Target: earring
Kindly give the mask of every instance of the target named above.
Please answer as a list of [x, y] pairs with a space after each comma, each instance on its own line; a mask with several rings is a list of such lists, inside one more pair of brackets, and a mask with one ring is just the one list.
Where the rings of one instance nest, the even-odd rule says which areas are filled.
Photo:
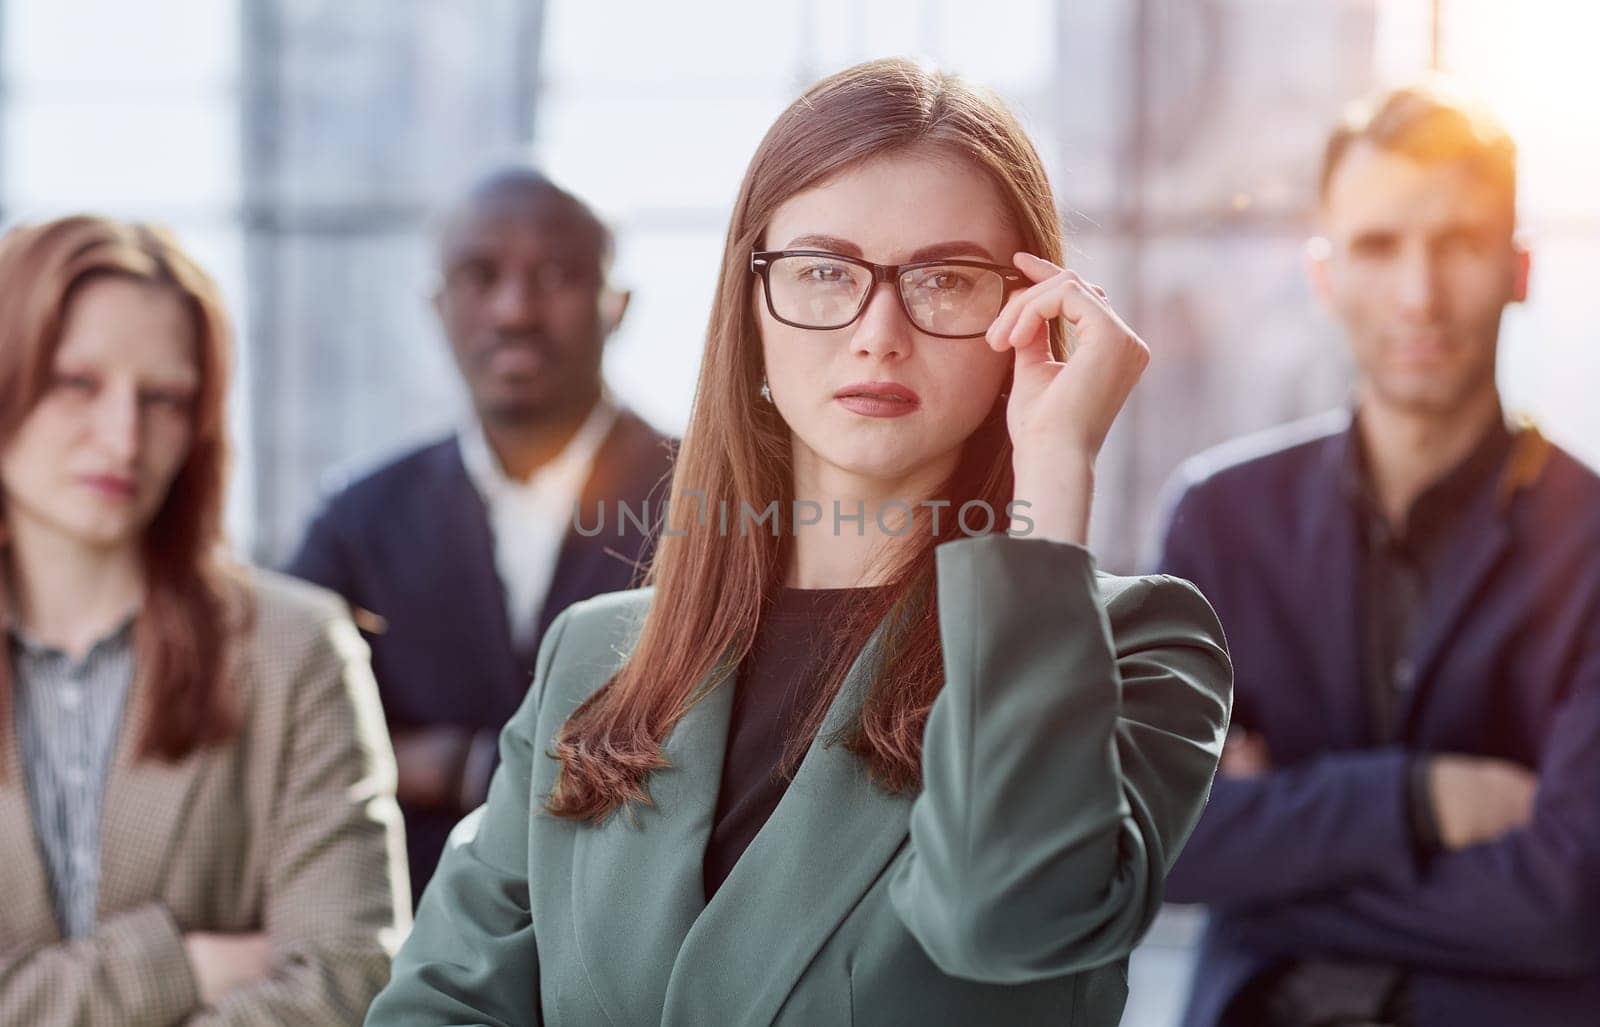
[[765, 374], [763, 374], [761, 385], [758, 391], [761, 398], [769, 403], [772, 401], [771, 391], [767, 380]]

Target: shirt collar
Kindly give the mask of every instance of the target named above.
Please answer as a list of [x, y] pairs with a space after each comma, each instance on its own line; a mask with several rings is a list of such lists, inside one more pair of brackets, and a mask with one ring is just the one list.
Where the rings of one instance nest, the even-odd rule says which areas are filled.
[[[42, 641], [31, 635], [13, 618], [8, 615], [4, 619], [4, 627], [10, 637], [25, 654], [34, 658], [66, 656], [65, 651], [54, 645]], [[104, 635], [95, 641], [88, 649], [82, 659], [86, 661], [105, 649], [119, 648], [131, 644], [133, 630], [138, 618], [139, 609], [131, 611]]]
[[[1512, 448], [1515, 436], [1501, 415], [1494, 418], [1468, 455], [1421, 492], [1406, 514], [1402, 532], [1403, 538], [1432, 531], [1465, 506], [1468, 499], [1497, 478]], [[1364, 442], [1359, 429], [1360, 409], [1352, 415], [1341, 478], [1345, 494], [1364, 512], [1382, 520], [1381, 508], [1371, 476]]]
[[554, 458], [537, 469], [525, 480], [513, 479], [507, 475], [488, 442], [481, 420], [471, 415], [457, 432], [463, 463], [476, 488], [487, 499], [538, 486], [556, 487], [575, 493], [581, 488], [601, 445], [613, 426], [620, 412], [615, 399], [603, 384], [601, 394], [573, 436]]

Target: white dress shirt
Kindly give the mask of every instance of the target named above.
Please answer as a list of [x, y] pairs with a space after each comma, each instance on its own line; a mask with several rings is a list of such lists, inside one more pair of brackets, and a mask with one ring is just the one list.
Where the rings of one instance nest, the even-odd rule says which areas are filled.
[[574, 515], [574, 507], [591, 472], [596, 453], [616, 420], [618, 409], [608, 390], [602, 390], [601, 396], [569, 442], [555, 458], [535, 470], [525, 481], [509, 478], [488, 442], [481, 423], [473, 418], [458, 432], [462, 458], [469, 477], [485, 502], [494, 543], [496, 569], [502, 585], [513, 643], [520, 648], [531, 641], [553, 576], [561, 545]]

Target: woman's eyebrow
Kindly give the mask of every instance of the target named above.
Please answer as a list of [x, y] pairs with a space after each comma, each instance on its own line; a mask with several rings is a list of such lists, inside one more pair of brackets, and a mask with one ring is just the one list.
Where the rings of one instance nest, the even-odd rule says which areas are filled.
[[860, 247], [846, 239], [820, 234], [806, 234], [793, 238], [784, 249], [817, 249], [830, 251], [846, 256], [859, 257], [863, 255]]
[[933, 244], [915, 250], [905, 262], [910, 263], [927, 260], [961, 257], [970, 257], [975, 254], [992, 263], [1001, 262], [981, 244], [967, 240], [957, 240]]
[[[990, 262], [997, 263], [1001, 262], [981, 244], [968, 240], [954, 240], [936, 243], [921, 247], [910, 254], [903, 263], [908, 263], [949, 258], [978, 256]], [[858, 245], [838, 237], [816, 234], [807, 234], [796, 237], [789, 242], [787, 249], [821, 249], [847, 256], [862, 257], [864, 252]]]

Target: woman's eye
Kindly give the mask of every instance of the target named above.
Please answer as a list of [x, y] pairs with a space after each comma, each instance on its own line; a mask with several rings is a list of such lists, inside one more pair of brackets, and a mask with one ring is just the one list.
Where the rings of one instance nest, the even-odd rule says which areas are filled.
[[145, 407], [170, 412], [187, 412], [191, 406], [192, 398], [188, 393], [169, 390], [153, 390], [141, 394], [140, 401]]
[[924, 276], [919, 283], [921, 287], [930, 291], [946, 293], [963, 291], [969, 287], [970, 281], [967, 276], [959, 272], [951, 270], [941, 270], [931, 272]]
[[802, 280], [810, 283], [821, 284], [838, 284], [848, 280], [848, 270], [842, 266], [834, 264], [818, 264], [806, 267], [802, 270], [801, 275]]
[[97, 380], [87, 375], [67, 373], [54, 375], [51, 385], [54, 389], [79, 395], [92, 395], [98, 388]]

